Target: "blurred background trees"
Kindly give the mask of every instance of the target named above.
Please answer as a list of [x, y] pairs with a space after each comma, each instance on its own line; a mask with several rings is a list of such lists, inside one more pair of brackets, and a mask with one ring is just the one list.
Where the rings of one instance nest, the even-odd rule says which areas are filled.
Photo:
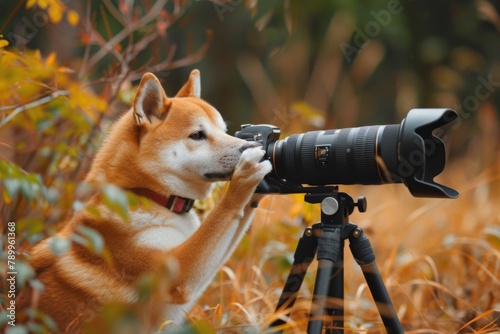
[[[17, 221], [19, 243], [27, 246], [50, 234], [80, 206], [88, 192], [81, 184], [93, 155], [112, 121], [130, 105], [135, 86], [143, 73], [152, 71], [163, 81], [167, 94], [174, 95], [194, 67], [202, 72], [202, 96], [217, 108], [228, 122], [230, 134], [243, 123], [270, 123], [279, 126], [285, 135], [312, 130], [400, 122], [410, 109], [417, 107], [444, 107], [456, 109], [461, 117], [452, 124], [446, 140], [456, 166], [447, 177], [450, 185], [470, 191], [483, 202], [500, 195], [499, 141], [500, 63], [500, 2], [496, 0], [380, 0], [368, 1], [350, 0], [316, 1], [280, 0], [103, 0], [0, 0], [0, 97], [0, 211], [2, 222]], [[490, 236], [499, 234], [500, 218], [492, 203], [491, 212], [481, 224], [492, 226]], [[109, 194], [112, 203], [122, 203], [116, 194]], [[461, 207], [472, 205], [465, 195]], [[454, 221], [455, 226], [465, 226], [467, 222]], [[27, 268], [26, 280], [34, 279]], [[295, 213], [306, 220], [306, 213]], [[481, 174], [485, 179], [473, 179]]]
[[[58, 140], [60, 151], [73, 152], [75, 168], [69, 179], [81, 179], [108, 123], [128, 108], [134, 87], [144, 72], [153, 71], [163, 80], [168, 94], [174, 94], [193, 68], [200, 68], [202, 75], [203, 97], [218, 108], [228, 122], [231, 134], [244, 122], [271, 123], [280, 127], [285, 135], [321, 128], [337, 128], [376, 124], [399, 123], [409, 110], [416, 107], [447, 107], [456, 109], [460, 115], [447, 139], [453, 156], [472, 151], [480, 169], [490, 165], [498, 156], [498, 111], [500, 80], [500, 23], [498, 15], [500, 4], [495, 1], [440, 1], [378, 0], [367, 3], [359, 1], [317, 1], [313, 3], [285, 0], [255, 1], [167, 0], [138, 2], [129, 0], [84, 1], [50, 0], [5, 1], [1, 3], [0, 33], [3, 37], [4, 50], [2, 72], [3, 88], [1, 103], [2, 121], [0, 154], [5, 160], [18, 163], [28, 172], [44, 173], [50, 157], [53, 166], [68, 155], [53, 155], [53, 140], [62, 136], [59, 123], [68, 121], [58, 106], [52, 114], [44, 113], [45, 103], [26, 108], [27, 104], [51, 94], [64, 94], [52, 102], [62, 104], [66, 98], [74, 103], [67, 111], [81, 108], [84, 112], [73, 112], [72, 118], [81, 117], [82, 134], [65, 132], [70, 140]], [[19, 65], [24, 60], [10, 61], [18, 51], [29, 57], [37, 49], [40, 69], [51, 73], [37, 73], [25, 64], [26, 73], [33, 76], [13, 83], [16, 73], [11, 64]], [[29, 118], [34, 131], [14, 130], [17, 122], [24, 126]], [[43, 82], [34, 90], [33, 82]], [[12, 112], [21, 105], [21, 112]], [[45, 141], [45, 150], [39, 147]]]

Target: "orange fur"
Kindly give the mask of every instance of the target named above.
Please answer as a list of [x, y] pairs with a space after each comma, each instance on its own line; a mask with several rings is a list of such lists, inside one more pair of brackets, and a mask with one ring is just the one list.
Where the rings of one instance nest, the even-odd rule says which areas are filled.
[[[104, 331], [106, 326], [103, 314], [107, 306], [130, 307], [135, 310], [140, 323], [137, 332], [151, 332], [163, 321], [170, 320], [182, 323], [184, 316], [234, 249], [249, 225], [252, 210], [248, 204], [258, 183], [272, 169], [268, 161], [260, 162], [264, 152], [255, 145], [226, 134], [223, 120], [214, 108], [199, 98], [200, 90], [199, 72], [195, 70], [175, 98], [168, 98], [156, 77], [149, 73], [144, 75], [135, 98], [133, 107], [117, 121], [95, 158], [87, 177], [87, 182], [110, 183], [123, 189], [146, 188], [163, 195], [174, 195], [192, 199], [207, 197], [214, 181], [232, 179], [228, 191], [202, 224], [193, 212], [175, 213], [154, 202], [129, 210], [130, 222], [125, 222], [103, 204], [99, 195], [94, 196], [87, 204], [100, 209], [100, 218], [84, 210], [77, 212], [68, 224], [55, 237], [71, 241], [71, 247], [61, 255], [52, 254], [49, 238], [33, 248], [31, 262], [39, 279], [44, 285], [44, 291], [29, 290], [19, 297], [20, 307], [32, 306], [51, 316], [57, 324], [60, 332], [71, 332], [84, 329]], [[105, 241], [105, 253], [96, 254], [76, 241], [83, 227], [98, 231]], [[148, 298], [143, 298], [136, 288], [147, 277], [152, 278], [153, 286]], [[199, 130], [203, 135], [202, 139], [191, 136]]]

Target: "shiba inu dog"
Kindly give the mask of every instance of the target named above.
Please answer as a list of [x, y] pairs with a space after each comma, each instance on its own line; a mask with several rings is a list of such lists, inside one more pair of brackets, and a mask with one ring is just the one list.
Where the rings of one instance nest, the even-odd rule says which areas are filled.
[[[54, 237], [47, 239], [36, 245], [31, 253], [31, 263], [44, 287], [42, 292], [30, 290], [21, 299], [19, 304], [37, 308], [54, 319], [60, 332], [73, 332], [85, 324], [88, 308], [97, 313], [104, 304], [138, 304], [137, 284], [140, 278], [149, 275], [164, 277], [153, 297], [143, 304], [140, 313], [141, 331], [145, 333], [156, 329], [163, 320], [180, 322], [234, 250], [250, 224], [253, 208], [259, 203], [254, 190], [263, 177], [271, 171], [270, 161], [262, 161], [264, 151], [256, 144], [226, 134], [226, 126], [218, 111], [200, 98], [200, 72], [194, 69], [188, 80], [175, 97], [167, 97], [158, 79], [151, 72], [144, 75], [137, 91], [132, 108], [115, 123], [103, 145], [95, 157], [87, 177], [88, 182], [112, 184], [119, 188], [133, 192], [151, 202], [147, 207], [141, 204], [130, 210], [128, 222], [106, 207], [99, 196], [95, 196], [87, 203], [100, 210], [99, 216], [84, 210], [78, 211], [67, 225]], [[193, 201], [210, 195], [214, 182], [230, 180], [226, 193], [202, 223], [191, 209]], [[85, 228], [100, 232], [108, 255], [107, 259], [75, 241]], [[54, 239], [70, 241], [70, 247], [60, 255], [54, 254], [50, 246]]]

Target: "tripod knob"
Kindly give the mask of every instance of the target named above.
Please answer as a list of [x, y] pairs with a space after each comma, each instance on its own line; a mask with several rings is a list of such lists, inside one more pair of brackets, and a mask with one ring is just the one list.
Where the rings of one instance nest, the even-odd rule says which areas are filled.
[[358, 211], [362, 213], [367, 211], [367, 201], [365, 197], [364, 196], [360, 196], [359, 198], [358, 196], [358, 202], [354, 203], [354, 206], [358, 207]]
[[335, 214], [338, 210], [339, 208], [339, 204], [337, 200], [335, 198], [331, 197], [327, 197], [321, 202], [321, 206], [322, 212], [326, 215], [331, 216]]

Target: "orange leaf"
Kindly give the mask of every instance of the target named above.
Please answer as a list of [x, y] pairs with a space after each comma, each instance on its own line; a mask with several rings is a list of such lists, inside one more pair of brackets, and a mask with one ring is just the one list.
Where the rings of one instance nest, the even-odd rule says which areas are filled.
[[90, 43], [91, 41], [91, 35], [86, 33], [82, 33], [81, 37], [82, 43], [86, 45]]
[[9, 205], [11, 202], [12, 201], [10, 196], [6, 189], [7, 188], [3, 188], [2, 190], [2, 194], [5, 204]]
[[49, 1], [47, 0], [36, 0], [35, 3], [42, 9], [46, 9], [49, 5]]
[[56, 54], [57, 53], [54, 52], [50, 53], [45, 62], [46, 65], [50, 67], [54, 66], [54, 65], [56, 61]]
[[119, 7], [120, 11], [124, 14], [128, 14], [129, 12], [129, 6], [124, 2], [126, 1], [120, 0], [119, 3]]
[[36, 0], [28, 0], [26, 6], [27, 10], [28, 9], [32, 7], [36, 4]]
[[57, 72], [62, 73], [75, 73], [75, 70], [67, 67], [59, 67], [57, 70]]
[[78, 12], [77, 12], [73, 10], [69, 10], [67, 14], [67, 20], [70, 25], [75, 26], [78, 24], [79, 20], [79, 16]]
[[53, 2], [55, 3], [52, 3], [48, 10], [48, 12], [51, 22], [55, 23], [59, 23], [61, 21], [63, 12], [63, 8], [59, 3]]
[[157, 24], [157, 30], [160, 36], [164, 37], [166, 36], [166, 32], [167, 26], [166, 22], [162, 21], [158, 21]]

